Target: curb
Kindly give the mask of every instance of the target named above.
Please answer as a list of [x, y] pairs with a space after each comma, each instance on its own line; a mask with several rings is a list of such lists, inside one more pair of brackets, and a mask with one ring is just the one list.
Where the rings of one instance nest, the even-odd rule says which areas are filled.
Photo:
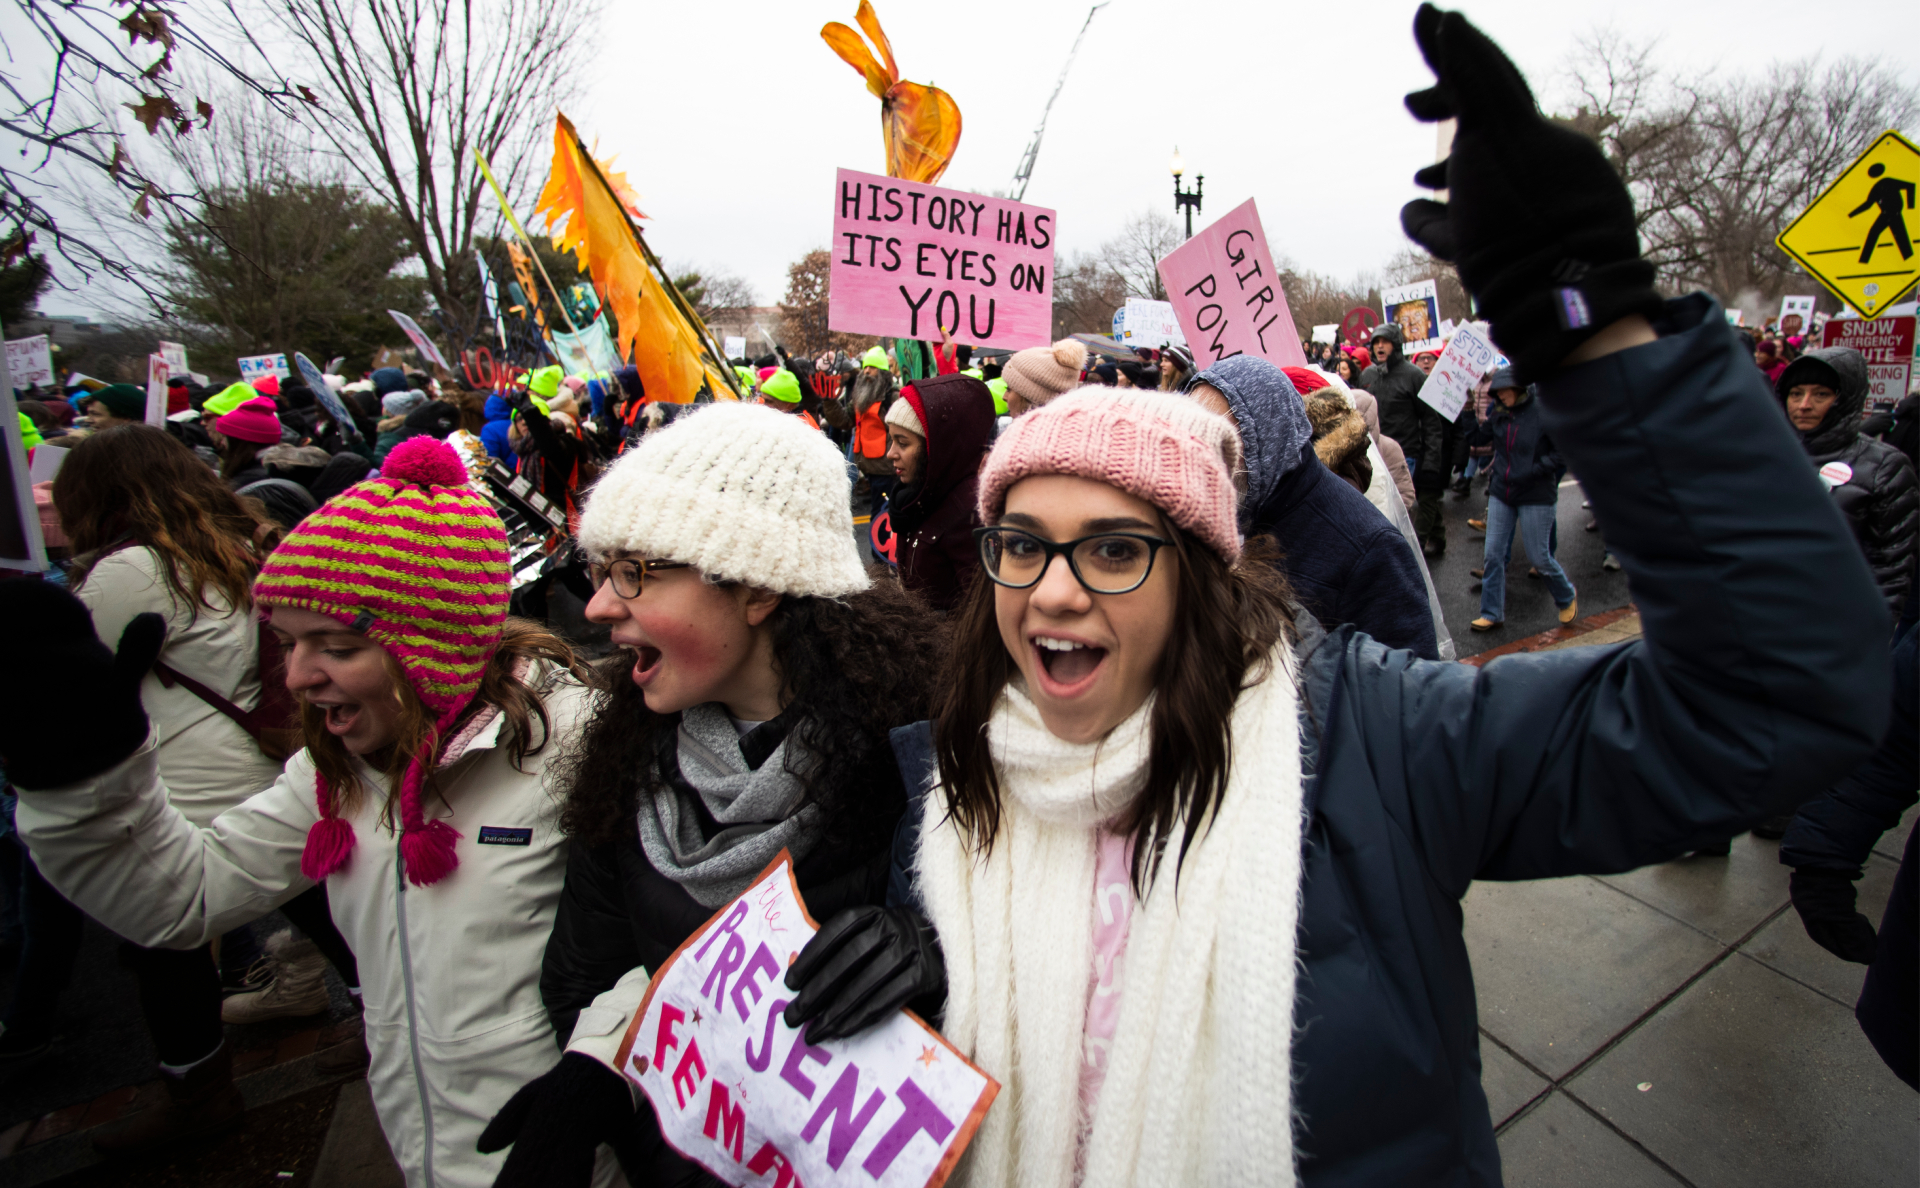
[[1578, 619], [1570, 624], [1506, 643], [1462, 659], [1457, 662], [1478, 667], [1501, 656], [1540, 651], [1599, 630], [1638, 613], [1636, 606], [1629, 604], [1622, 607]]

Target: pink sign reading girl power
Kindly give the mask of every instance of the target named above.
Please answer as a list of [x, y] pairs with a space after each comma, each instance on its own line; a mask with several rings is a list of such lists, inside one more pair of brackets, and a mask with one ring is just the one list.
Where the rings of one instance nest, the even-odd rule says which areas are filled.
[[1026, 348], [1051, 341], [1055, 211], [989, 196], [905, 182], [899, 179], [842, 169], [837, 171], [828, 328], [849, 333], [938, 341], [944, 327], [955, 341], [985, 347]]

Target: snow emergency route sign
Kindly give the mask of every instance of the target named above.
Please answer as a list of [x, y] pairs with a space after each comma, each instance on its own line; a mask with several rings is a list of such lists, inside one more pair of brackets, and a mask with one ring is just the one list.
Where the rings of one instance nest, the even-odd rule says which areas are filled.
[[615, 1062], [651, 1101], [665, 1139], [682, 1154], [737, 1188], [818, 1188], [838, 1184], [900, 1188], [938, 1188], [948, 1177], [1000, 1088], [996, 1081], [973, 1066], [940, 1035], [907, 1010], [853, 1038], [813, 1044], [781, 1018], [792, 995], [784, 986], [784, 971], [817, 931], [794, 882], [790, 855], [784, 850], [743, 894], [696, 931], [652, 976], [645, 999], [625, 1034]]
[[1806, 211], [1776, 237], [1777, 245], [1864, 318], [1875, 319], [1893, 304], [1920, 276], [1920, 259], [1916, 259], [1914, 241], [1920, 238], [1920, 212], [1915, 211], [1920, 190], [1920, 149], [1895, 131], [1888, 131], [1818, 196]]

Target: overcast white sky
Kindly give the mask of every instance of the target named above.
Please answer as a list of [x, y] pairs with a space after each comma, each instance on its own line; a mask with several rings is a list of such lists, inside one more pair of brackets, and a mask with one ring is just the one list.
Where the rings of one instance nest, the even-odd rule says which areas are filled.
[[[1052, 115], [1025, 201], [1057, 209], [1062, 252], [1094, 246], [1149, 205], [1172, 214], [1168, 160], [1177, 143], [1192, 175], [1206, 175], [1205, 220], [1255, 196], [1273, 249], [1311, 269], [1343, 276], [1379, 265], [1403, 245], [1396, 212], [1416, 191], [1409, 176], [1434, 156], [1434, 129], [1408, 117], [1400, 97], [1432, 80], [1411, 39], [1411, 0], [1366, 5], [1262, 0], [1114, 0], [1096, 17]], [[666, 259], [741, 274], [764, 304], [779, 300], [788, 263], [829, 239], [835, 167], [884, 172], [878, 101], [817, 36], [825, 21], [852, 22], [857, 0], [743, 0], [692, 5], [610, 0], [599, 30], [579, 39], [587, 96], [568, 113], [641, 192], [650, 240]], [[1757, 0], [1603, 0], [1581, 5], [1544, 5], [1535, 0], [1478, 0], [1463, 8], [1513, 56], [1548, 103], [1562, 91], [1562, 69], [1578, 32], [1605, 24], [1632, 38], [1660, 37], [1659, 57], [1674, 70], [1751, 72], [1781, 57], [1875, 51], [1911, 78], [1920, 73], [1920, 8], [1878, 1], [1835, 20], [1818, 5]], [[877, 0], [904, 77], [947, 89], [962, 110], [965, 132], [943, 185], [987, 191], [1006, 188], [1089, 7], [1083, 0]], [[88, 311], [85, 294], [54, 294], [44, 303], [51, 313]]]
[[[1149, 205], [1173, 214], [1168, 160], [1177, 143], [1192, 175], [1204, 172], [1207, 217], [1256, 197], [1271, 246], [1305, 267], [1342, 276], [1377, 266], [1403, 245], [1396, 212], [1417, 191], [1409, 175], [1434, 156], [1434, 130], [1407, 115], [1401, 95], [1432, 80], [1410, 34], [1416, 3], [1273, 3], [1269, 0], [1113, 0], [1095, 19], [1052, 114], [1025, 201], [1058, 209], [1061, 251], [1092, 247]], [[782, 295], [787, 263], [829, 239], [834, 167], [885, 172], [876, 100], [817, 36], [825, 21], [852, 22], [857, 0], [736, 0], [732, 3], [672, 5], [617, 0], [604, 19], [596, 79], [573, 115], [584, 136], [618, 155], [652, 219], [648, 235], [665, 258], [731, 270], [750, 280], [763, 304]], [[1478, 0], [1461, 7], [1513, 56], [1544, 100], [1560, 89], [1561, 70], [1580, 30], [1606, 24], [1633, 38], [1660, 37], [1659, 57], [1680, 71], [1750, 71], [1780, 57], [1874, 51], [1912, 78], [1920, 69], [1920, 8], [1887, 2], [1852, 8], [1852, 19], [1830, 19], [1818, 5], [1750, 0], [1616, 0], [1548, 6], [1535, 0]], [[965, 131], [943, 185], [982, 190], [1006, 188], [1089, 6], [1080, 0], [875, 0], [904, 77], [945, 88], [960, 105]]]

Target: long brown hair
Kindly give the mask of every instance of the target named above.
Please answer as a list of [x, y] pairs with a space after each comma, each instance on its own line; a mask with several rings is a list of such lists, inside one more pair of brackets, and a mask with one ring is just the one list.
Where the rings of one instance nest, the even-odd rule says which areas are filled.
[[[1241, 692], [1269, 676], [1272, 648], [1293, 638], [1289, 588], [1277, 565], [1278, 551], [1268, 537], [1251, 540], [1234, 566], [1163, 516], [1162, 525], [1179, 558], [1172, 628], [1154, 677], [1155, 701], [1149, 719], [1149, 759], [1144, 791], [1114, 825], [1133, 840], [1132, 881], [1138, 895], [1149, 887], [1176, 822], [1184, 821], [1175, 869], [1226, 790], [1232, 759], [1231, 713]], [[999, 632], [993, 583], [981, 575], [960, 609], [936, 708], [936, 750], [950, 816], [984, 857], [1000, 833], [1003, 792], [988, 743], [987, 725], [1003, 689], [1017, 671]]]
[[250, 510], [192, 451], [164, 431], [145, 424], [120, 425], [90, 435], [71, 449], [55, 480], [51, 495], [74, 553], [93, 553], [126, 539], [152, 549], [161, 560], [166, 582], [179, 604], [196, 618], [201, 606], [215, 611], [207, 591], [218, 591], [233, 611], [251, 607], [251, 587], [263, 557], [279, 541], [280, 529]]
[[[497, 707], [505, 718], [501, 731], [509, 761], [518, 769], [550, 741], [551, 723], [541, 690], [513, 675], [522, 659], [541, 662], [586, 684], [597, 684], [597, 677], [564, 640], [531, 620], [507, 618], [499, 645], [468, 708], [448, 731], [451, 736], [486, 707]], [[401, 715], [397, 742], [381, 754], [368, 757], [370, 765], [380, 770], [393, 792], [383, 810], [383, 823], [391, 826], [393, 807], [403, 776], [416, 755], [437, 754], [442, 739], [434, 731], [435, 715], [420, 699], [397, 661], [383, 649], [392, 695]], [[363, 789], [353, 757], [338, 738], [325, 729], [325, 712], [299, 697], [301, 725], [307, 750], [331, 791], [335, 816], [351, 814]], [[422, 799], [439, 794], [436, 769], [429, 763], [422, 788]]]

